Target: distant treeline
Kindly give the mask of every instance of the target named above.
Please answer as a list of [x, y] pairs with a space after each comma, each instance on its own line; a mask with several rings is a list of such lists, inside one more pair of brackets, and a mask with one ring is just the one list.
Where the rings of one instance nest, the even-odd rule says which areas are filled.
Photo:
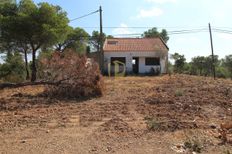
[[216, 77], [221, 78], [231, 78], [232, 80], [232, 55], [229, 55], [222, 59], [218, 59], [220, 58], [216, 55], [214, 57], [214, 64], [212, 56], [198, 56], [191, 59], [191, 62], [186, 62], [186, 59], [184, 55], [181, 55], [177, 53], [174, 54], [172, 54], [171, 57], [174, 61], [174, 64], [169, 63], [169, 70], [170, 72], [188, 74], [192, 75], [209, 76], [213, 76], [213, 69], [215, 66]]

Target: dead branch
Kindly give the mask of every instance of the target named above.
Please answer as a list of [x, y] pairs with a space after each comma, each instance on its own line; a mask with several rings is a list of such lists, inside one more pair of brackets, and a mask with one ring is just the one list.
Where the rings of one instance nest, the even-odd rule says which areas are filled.
[[61, 81], [57, 82], [47, 82], [42, 81], [38, 82], [31, 82], [17, 83], [4, 83], [0, 84], [0, 90], [2, 90], [8, 88], [18, 88], [28, 86], [43, 85], [58, 85], [60, 82]]
[[71, 78], [66, 78], [55, 82], [47, 81], [30, 82], [16, 83], [1, 83], [0, 86], [0, 90], [2, 90], [8, 88], [19, 88], [27, 86], [31, 86], [42, 85], [50, 85], [57, 86], [63, 82], [65, 82], [65, 81], [70, 79]]

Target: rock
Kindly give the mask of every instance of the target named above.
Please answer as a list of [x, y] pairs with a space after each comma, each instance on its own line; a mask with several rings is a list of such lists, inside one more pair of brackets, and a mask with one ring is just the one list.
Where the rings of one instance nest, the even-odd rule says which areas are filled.
[[97, 151], [97, 147], [93, 147], [90, 151], [94, 152]]
[[221, 129], [226, 130], [232, 129], [232, 122], [226, 122], [224, 123], [223, 123], [220, 125]]
[[176, 145], [170, 148], [173, 150], [178, 153], [185, 153], [186, 152], [185, 148], [183, 144], [180, 144]]
[[214, 124], [210, 124], [210, 128], [212, 129], [216, 129], [218, 127]]
[[26, 140], [22, 140], [21, 143], [26, 143]]
[[112, 150], [112, 148], [111, 147], [107, 147], [106, 150], [106, 152], [108, 152]]
[[46, 133], [49, 133], [50, 131], [51, 130], [47, 130]]
[[182, 148], [182, 145], [177, 145], [175, 146], [179, 149]]

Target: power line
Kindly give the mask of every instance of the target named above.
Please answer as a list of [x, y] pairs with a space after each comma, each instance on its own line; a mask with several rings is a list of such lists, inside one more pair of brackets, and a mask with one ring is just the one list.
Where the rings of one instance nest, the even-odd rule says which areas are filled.
[[213, 29], [214, 33], [215, 32], [221, 33], [232, 34], [232, 31], [230, 30], [217, 29]]
[[170, 31], [167, 32], [176, 32], [178, 33], [179, 32], [190, 32], [201, 31], [208, 30], [205, 28], [201, 28], [203, 29], [186, 29], [182, 30]]
[[[123, 27], [113, 26], [106, 26], [102, 28], [107, 29], [126, 29], [124, 28], [129, 29], [150, 29], [155, 27], [154, 26], [152, 27], [153, 26], [148, 27], [150, 26], [142, 26], [136, 27], [132, 26], [132, 27], [127, 26]], [[181, 28], [181, 27], [156, 27], [154, 28], [160, 29], [168, 29]], [[100, 27], [89, 26], [85, 26], [87, 27], [81, 27], [79, 28], [83, 28], [86, 29], [84, 28], [89, 29], [97, 29]], [[202, 28], [206, 29], [208, 27], [194, 27], [197, 28]], [[183, 28], [185, 27], [182, 27], [182, 29]]]
[[[105, 29], [122, 29], [126, 28], [131, 29], [145, 29], [154, 28], [152, 27], [102, 27]], [[80, 28], [93, 29], [97, 29], [100, 27], [82, 27]]]
[[77, 18], [75, 18], [71, 20], [70, 21], [70, 22], [83, 18], [94, 14], [99, 12], [99, 10], [92, 12], [88, 14], [81, 16]]
[[129, 36], [142, 35], [141, 33], [132, 33], [130, 34], [117, 34], [112, 36]]
[[[203, 32], [207, 32], [207, 29], [193, 29], [191, 30], [186, 30], [172, 31], [168, 31], [168, 35], [172, 35], [185, 34], [191, 34]], [[124, 37], [129, 36], [141, 36], [144, 34], [142, 33], [131, 33], [127, 34], [116, 34], [111, 36], [126, 36]], [[86, 38], [91, 38], [91, 36], [87, 36], [88, 37]], [[87, 37], [85, 36], [83, 36], [83, 37]]]
[[207, 32], [207, 29], [200, 29], [198, 30], [189, 30], [185, 31], [187, 30], [179, 31], [168, 31], [168, 35], [172, 35], [183, 34], [192, 34], [196, 33]]
[[[155, 26], [151, 27], [153, 26], [149, 27], [132, 27], [126, 26], [124, 27], [120, 26], [122, 27], [116, 26], [106, 26], [102, 28], [111, 29], [116, 29], [114, 28], [122, 29], [126, 28], [131, 29], [149, 29], [153, 28], [162, 29], [173, 29], [178, 27], [153, 27]], [[100, 28], [98, 27], [81, 27], [84, 28]]]
[[[187, 29], [179, 30], [171, 31], [167, 31], [167, 32], [169, 35], [182, 34], [194, 33], [205, 32], [208, 30], [207, 27], [203, 27], [205, 28], [197, 29]], [[118, 28], [125, 29], [123, 28], [130, 29], [148, 29], [153, 27], [102, 27], [105, 29], [114, 29]], [[131, 35], [129, 36], [134, 35], [143, 35], [138, 33], [137, 33], [134, 33], [130, 34], [118, 34], [113, 36]], [[80, 27], [84, 29], [85, 28], [90, 28], [94, 29], [96, 28], [96, 29], [100, 27], [82, 27]], [[158, 29], [157, 26], [156, 28]]]
[[[172, 31], [168, 31], [168, 35], [172, 35], [183, 34], [198, 33], [203, 32], [207, 32], [207, 29], [192, 29], [190, 30], [186, 30]], [[138, 36], [139, 37], [143, 35], [143, 33], [132, 33], [128, 34], [116, 34], [111, 36], [124, 36], [124, 37], [128, 36], [132, 37], [133, 36]]]
[[[170, 27], [163, 27], [147, 26], [127, 26], [123, 27], [115, 26], [106, 26], [102, 28], [107, 29], [150, 29], [156, 27], [154, 28], [161, 29], [166, 29], [183, 28], [187, 28], [185, 27], [176, 26]], [[208, 30], [207, 27], [203, 26], [205, 27], [201, 26], [202, 27], [198, 26], [200, 27], [191, 27], [194, 28], [200, 28], [198, 29], [187, 29], [171, 31], [168, 31], [170, 34], [175, 32], [177, 33], [181, 32], [180, 33], [184, 32], [182, 33], [189, 33], [193, 31], [200, 32], [198, 31], [203, 32]], [[213, 27], [212, 30], [216, 30], [221, 32], [225, 32], [232, 33], [232, 28], [228, 27]], [[85, 27], [81, 27], [79, 28], [88, 29], [98, 29], [101, 27], [91, 26], [87, 26]], [[221, 29], [221, 28], [225, 28], [226, 29]], [[98, 12], [97, 10], [96, 12]]]
[[[202, 28], [200, 29], [187, 29], [177, 30], [171, 31], [167, 31], [168, 35], [174, 35], [189, 34], [193, 34], [205, 32], [208, 32], [208, 29], [206, 28]], [[120, 36], [125, 37], [129, 36], [127, 37], [142, 37], [143, 33], [131, 33], [127, 34], [110, 34], [115, 37]], [[217, 33], [221, 33], [232, 34], [232, 30], [227, 30], [223, 29], [213, 28], [212, 31]], [[81, 36], [79, 37], [86, 38], [91, 38], [91, 36]], [[132, 28], [148, 28], [146, 27], [129, 27]], [[106, 28], [117, 28], [115, 27], [103, 27]], [[88, 27], [91, 28], [100, 28], [98, 27]]]
[[218, 27], [214, 26], [213, 28], [218, 29], [227, 29], [232, 30], [232, 27]]
[[232, 35], [232, 33], [225, 32], [221, 31], [212, 31], [216, 33], [221, 33], [225, 34]]

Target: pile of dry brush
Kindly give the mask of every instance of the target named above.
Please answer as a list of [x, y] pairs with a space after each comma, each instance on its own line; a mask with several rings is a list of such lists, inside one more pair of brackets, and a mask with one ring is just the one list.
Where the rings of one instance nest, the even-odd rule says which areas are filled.
[[58, 52], [53, 53], [51, 57], [41, 59], [40, 62], [42, 69], [42, 78], [48, 82], [53, 83], [46, 86], [45, 95], [51, 97], [74, 98], [88, 97], [95, 96], [99, 96], [103, 95], [104, 87], [104, 83], [97, 63], [88, 59], [84, 56], [80, 56], [74, 52], [70, 51], [66, 51], [62, 53]]

